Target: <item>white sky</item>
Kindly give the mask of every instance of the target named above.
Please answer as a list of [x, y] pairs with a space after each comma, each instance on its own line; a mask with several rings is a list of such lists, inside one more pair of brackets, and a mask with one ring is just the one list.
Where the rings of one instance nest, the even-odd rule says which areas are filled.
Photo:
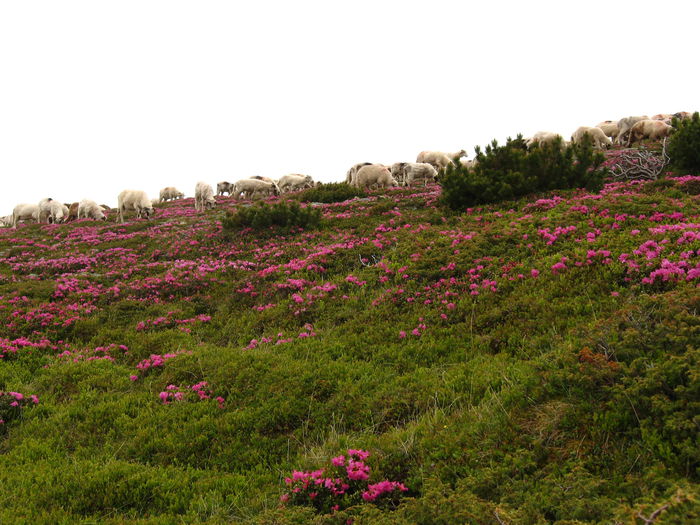
[[196, 181], [232, 181], [256, 174], [277, 177], [287, 173], [306, 173], [323, 182], [340, 181], [353, 163], [413, 161], [420, 150], [468, 151], [472, 158], [474, 145], [540, 130], [557, 131], [568, 137], [575, 128], [625, 116], [700, 109], [697, 61], [698, 40], [692, 25], [698, 17], [692, 2], [667, 1], [441, 1], [285, 1], [71, 0], [0, 1], [0, 215], [9, 214], [15, 204], [50, 196], [66, 203], [88, 198], [114, 206], [122, 189], [142, 189], [155, 198], [162, 187], [173, 185], [192, 197]]

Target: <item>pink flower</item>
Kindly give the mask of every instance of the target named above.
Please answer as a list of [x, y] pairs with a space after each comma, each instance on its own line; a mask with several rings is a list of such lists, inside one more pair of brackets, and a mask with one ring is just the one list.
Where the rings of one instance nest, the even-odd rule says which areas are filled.
[[399, 332], [399, 338], [403, 339], [404, 338], [406, 337], [406, 332], [402, 330], [400, 331]]
[[532, 269], [531, 272], [531, 276], [535, 278], [539, 275], [540, 271], [536, 269]]
[[138, 376], [136, 375], [130, 375], [129, 378], [132, 382], [138, 380]]
[[341, 455], [340, 456], [334, 457], [331, 461], [334, 466], [343, 466], [345, 462], [345, 456]]

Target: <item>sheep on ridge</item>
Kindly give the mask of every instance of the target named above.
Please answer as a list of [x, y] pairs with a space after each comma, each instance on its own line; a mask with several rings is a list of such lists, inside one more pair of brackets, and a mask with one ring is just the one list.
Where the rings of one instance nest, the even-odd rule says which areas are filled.
[[241, 179], [234, 184], [233, 195], [237, 200], [243, 194], [245, 198], [251, 199], [258, 194], [268, 196], [279, 195], [280, 193], [279, 187], [273, 182], [269, 182], [257, 179]]
[[418, 163], [430, 163], [436, 170], [445, 169], [448, 165], [457, 163], [460, 158], [468, 156], [464, 149], [454, 153], [446, 153], [435, 151], [423, 151], [418, 154], [416, 161]]
[[403, 186], [409, 186], [413, 183], [419, 181], [423, 181], [425, 187], [429, 181], [433, 182], [437, 180], [437, 170], [431, 164], [425, 163], [396, 163], [391, 166], [391, 174], [398, 183]]
[[628, 147], [634, 143], [646, 139], [658, 139], [669, 136], [673, 132], [674, 128], [661, 120], [655, 120], [649, 119], [636, 122], [632, 127], [629, 133]]
[[87, 199], [83, 199], [79, 204], [78, 208], [77, 217], [78, 219], [85, 218], [90, 218], [94, 220], [106, 220], [106, 217], [104, 213], [102, 208], [94, 201]]
[[354, 178], [353, 185], [359, 188], [369, 188], [375, 185], [384, 188], [392, 186], [398, 186], [397, 181], [392, 177], [391, 173], [387, 167], [382, 165], [377, 164], [375, 165], [367, 165], [360, 168], [357, 172]]
[[184, 193], [178, 190], [174, 187], [166, 187], [160, 190], [159, 198], [159, 202], [163, 202], [171, 200], [180, 199], [184, 197]]
[[631, 129], [636, 122], [643, 120], [647, 120], [649, 116], [631, 116], [620, 119], [618, 122], [619, 134], [618, 132], [617, 142], [622, 145], [626, 140]]
[[575, 130], [571, 137], [571, 141], [574, 143], [580, 143], [583, 139], [587, 134], [592, 140], [594, 147], [598, 149], [605, 149], [612, 146], [612, 141], [605, 134], [602, 129], [597, 127], [581, 126], [576, 130]]
[[34, 220], [35, 222], [39, 222], [39, 208], [38, 204], [33, 204], [23, 203], [15, 206], [13, 210], [12, 217], [12, 227], [16, 229], [18, 221], [23, 221]]
[[146, 219], [150, 219], [150, 216], [154, 214], [154, 209], [150, 199], [144, 191], [138, 190], [123, 190], [118, 196], [118, 218], [123, 224], [124, 220], [124, 213], [129, 210], [134, 210], [136, 213], [136, 218], [140, 218], [144, 215]]
[[225, 192], [229, 194], [229, 196], [231, 195], [234, 188], [234, 184], [224, 181], [217, 183], [217, 191], [216, 195], [218, 196], [222, 196]]
[[292, 191], [314, 187], [314, 182], [311, 176], [298, 174], [289, 174], [281, 177], [277, 182], [277, 184], [281, 192]]
[[202, 211], [213, 208], [216, 204], [213, 188], [207, 183], [200, 181], [195, 185], [195, 209], [198, 211]]

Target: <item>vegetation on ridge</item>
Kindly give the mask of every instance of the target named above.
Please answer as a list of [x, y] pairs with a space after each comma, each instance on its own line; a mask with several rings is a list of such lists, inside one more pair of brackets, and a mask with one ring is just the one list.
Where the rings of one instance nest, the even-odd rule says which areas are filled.
[[[608, 183], [601, 191], [564, 190], [452, 212], [439, 208], [440, 187], [397, 189], [315, 207], [322, 216], [319, 229], [239, 235], [223, 231], [226, 212], [241, 207], [233, 198], [219, 198], [216, 212], [196, 214], [190, 198], [158, 206], [155, 220], [121, 224], [80, 221], [64, 225], [28, 225], [0, 232], [0, 386], [0, 482], [5, 489], [0, 522], [67, 523], [494, 523], [645, 523], [690, 523], [698, 520], [700, 392], [699, 355], [700, 212], [695, 175], [657, 181]], [[289, 491], [319, 479], [331, 479], [321, 502]], [[346, 497], [339, 493], [346, 477], [359, 483]]]

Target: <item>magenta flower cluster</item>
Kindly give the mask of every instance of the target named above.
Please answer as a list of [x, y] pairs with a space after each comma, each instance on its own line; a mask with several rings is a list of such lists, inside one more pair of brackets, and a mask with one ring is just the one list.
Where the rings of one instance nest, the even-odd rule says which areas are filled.
[[0, 432], [2, 427], [18, 416], [25, 407], [36, 405], [40, 402], [38, 396], [33, 394], [28, 395], [18, 392], [10, 391], [8, 392], [0, 391]]
[[328, 468], [311, 471], [293, 471], [291, 476], [286, 478], [287, 491], [280, 496], [280, 501], [284, 504], [310, 505], [322, 512], [333, 512], [364, 501], [379, 503], [383, 501], [395, 504], [398, 497], [409, 489], [401, 482], [385, 480], [370, 484], [371, 468], [366, 462], [370, 455], [366, 450], [348, 449], [346, 454], [331, 458], [331, 464]]
[[218, 408], [224, 409], [225, 399], [220, 396], [214, 397], [206, 381], [201, 381], [187, 387], [182, 387], [172, 384], [168, 385], [165, 390], [158, 393], [162, 404], [167, 405], [172, 403], [190, 400], [197, 401], [204, 401], [213, 398], [217, 403]]

